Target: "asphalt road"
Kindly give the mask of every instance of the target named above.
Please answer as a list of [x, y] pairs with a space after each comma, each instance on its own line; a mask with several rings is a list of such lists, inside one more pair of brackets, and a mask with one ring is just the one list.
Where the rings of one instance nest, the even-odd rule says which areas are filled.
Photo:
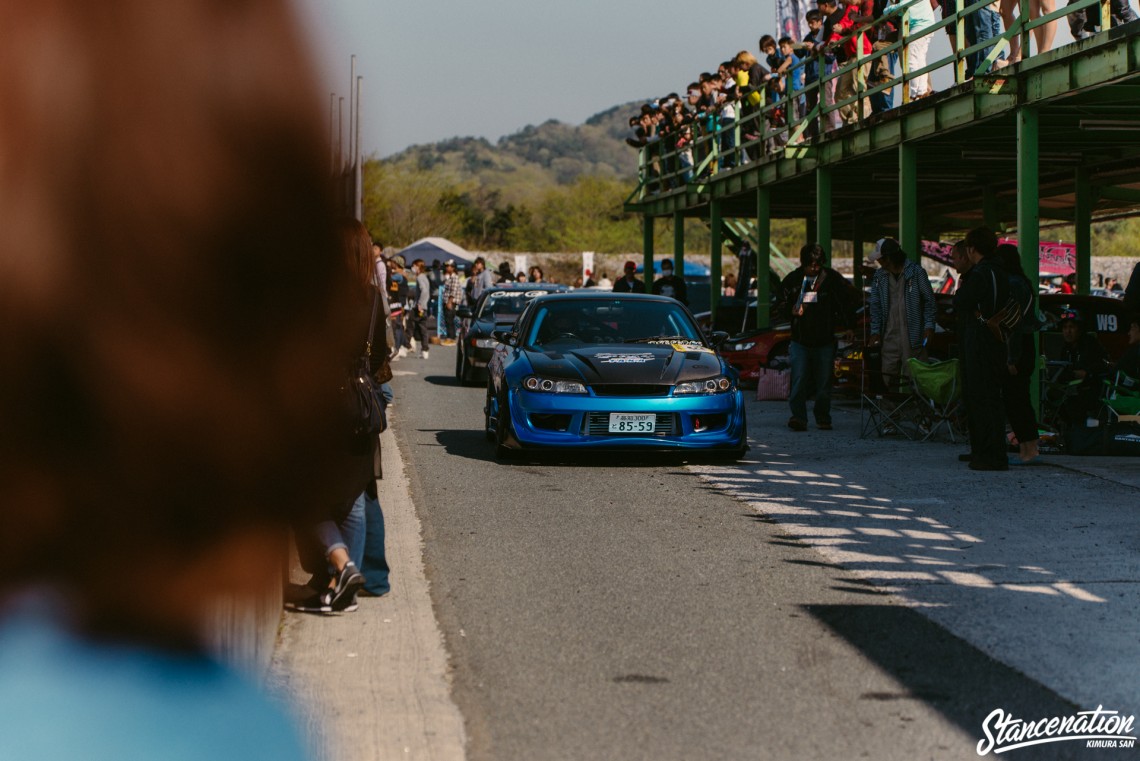
[[[395, 428], [424, 532], [426, 570], [453, 671], [453, 695], [466, 721], [469, 759], [916, 759], [975, 758], [982, 720], [997, 705], [1025, 717], [1064, 715], [1075, 705], [981, 651], [804, 543], [673, 457], [564, 459], [548, 458], [499, 464], [482, 432], [483, 387], [460, 388], [453, 378], [454, 348], [436, 346], [427, 361], [409, 356], [395, 364]], [[1083, 750], [1068, 744], [1037, 747], [1011, 754], [1023, 759], [1082, 757]], [[766, 455], [757, 448], [750, 458], [756, 466]]]

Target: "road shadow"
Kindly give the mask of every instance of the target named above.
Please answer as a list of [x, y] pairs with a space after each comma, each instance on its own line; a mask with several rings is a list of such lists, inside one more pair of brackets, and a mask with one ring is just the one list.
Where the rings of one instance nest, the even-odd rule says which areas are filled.
[[504, 466], [519, 465], [538, 465], [558, 467], [612, 468], [616, 466], [643, 469], [647, 468], [680, 467], [688, 464], [709, 462], [709, 456], [704, 454], [610, 450], [596, 450], [579, 452], [560, 450], [528, 450], [514, 451], [507, 459], [498, 459], [495, 455], [495, 445], [487, 441], [482, 429], [416, 429], [420, 432], [435, 435], [437, 443], [443, 447], [448, 455], [486, 462], [496, 462]]
[[[843, 638], [903, 686], [898, 692], [867, 692], [852, 697], [859, 700], [884, 701], [919, 701], [935, 709], [969, 736], [983, 739], [982, 725], [988, 715], [998, 707], [1018, 718], [1034, 721], [1043, 718], [1070, 715], [1082, 709], [1017, 671], [997, 661], [914, 610], [902, 605], [805, 605], [803, 609]], [[1083, 740], [1032, 747], [1032, 759], [1079, 759], [1084, 749]]]
[[428, 383], [436, 386], [457, 387], [461, 387], [462, 385], [459, 380], [452, 375], [430, 375], [424, 377], [423, 380]]

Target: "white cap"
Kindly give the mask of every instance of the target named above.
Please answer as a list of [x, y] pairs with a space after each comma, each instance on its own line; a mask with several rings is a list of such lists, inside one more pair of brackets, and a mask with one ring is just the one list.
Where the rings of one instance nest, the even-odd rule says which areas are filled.
[[885, 238], [877, 241], [873, 250], [865, 259], [866, 263], [872, 264], [878, 261], [882, 256], [882, 248]]

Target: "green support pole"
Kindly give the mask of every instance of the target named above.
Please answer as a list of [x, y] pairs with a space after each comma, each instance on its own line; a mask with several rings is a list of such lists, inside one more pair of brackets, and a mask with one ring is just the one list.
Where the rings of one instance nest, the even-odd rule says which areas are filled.
[[723, 233], [721, 209], [721, 201], [715, 199], [710, 201], [711, 255], [710, 298], [711, 325], [715, 328], [721, 292]]
[[[1019, 246], [1023, 269], [1031, 284], [1037, 284], [1039, 277], [1039, 112], [1034, 108], [1022, 107], [1017, 111], [1017, 222]], [[1030, 383], [1031, 397], [1034, 408], [1040, 413], [1039, 368], [1035, 368], [1034, 375]], [[1035, 354], [1039, 354], [1038, 336], [1034, 335]]]
[[655, 220], [651, 215], [643, 215], [643, 264], [644, 268], [643, 279], [645, 281], [647, 293], [653, 280], [653, 268]]
[[770, 288], [769, 275], [771, 252], [771, 192], [768, 186], [760, 186], [757, 190], [757, 228], [756, 273], [757, 291], [756, 328], [765, 329], [771, 325], [770, 306]]
[[827, 264], [831, 265], [832, 227], [832, 170], [828, 167], [817, 167], [816, 172], [816, 235], [815, 240], [823, 247]]
[[1075, 194], [1075, 227], [1077, 290], [1078, 294], [1089, 295], [1091, 283], [1091, 223], [1093, 202], [1090, 176], [1087, 169], [1079, 168], [1076, 173]]
[[684, 277], [685, 230], [685, 218], [683, 212], [679, 211], [675, 211], [673, 215], [673, 248], [674, 270], [678, 277]]
[[914, 143], [903, 143], [899, 147], [899, 196], [898, 200], [899, 218], [899, 245], [912, 261], [920, 261], [920, 250], [921, 242], [918, 223], [918, 187], [917, 178], [918, 172], [917, 149]]
[[861, 291], [864, 287], [862, 267], [863, 268], [863, 241], [861, 225], [857, 217], [853, 225], [852, 236], [852, 241], [853, 257], [852, 262], [854, 283], [856, 288]]

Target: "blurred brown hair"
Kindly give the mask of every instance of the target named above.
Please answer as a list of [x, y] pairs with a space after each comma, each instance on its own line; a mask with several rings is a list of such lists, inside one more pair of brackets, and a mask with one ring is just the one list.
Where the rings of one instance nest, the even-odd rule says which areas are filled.
[[328, 188], [327, 155], [307, 60], [286, 3], [275, 0], [124, 0], [108, 4], [74, 0], [0, 4], [0, 313], [0, 586], [51, 579], [92, 594], [107, 593], [141, 551], [190, 556], [233, 532], [307, 516], [329, 501], [326, 473], [336, 468], [335, 393], [343, 357], [345, 273]]
[[345, 264], [350, 276], [360, 287], [359, 289], [370, 297], [376, 272], [375, 258], [373, 254], [373, 243], [366, 227], [359, 221], [353, 218], [342, 218], [338, 224], [338, 231], [345, 260]]

